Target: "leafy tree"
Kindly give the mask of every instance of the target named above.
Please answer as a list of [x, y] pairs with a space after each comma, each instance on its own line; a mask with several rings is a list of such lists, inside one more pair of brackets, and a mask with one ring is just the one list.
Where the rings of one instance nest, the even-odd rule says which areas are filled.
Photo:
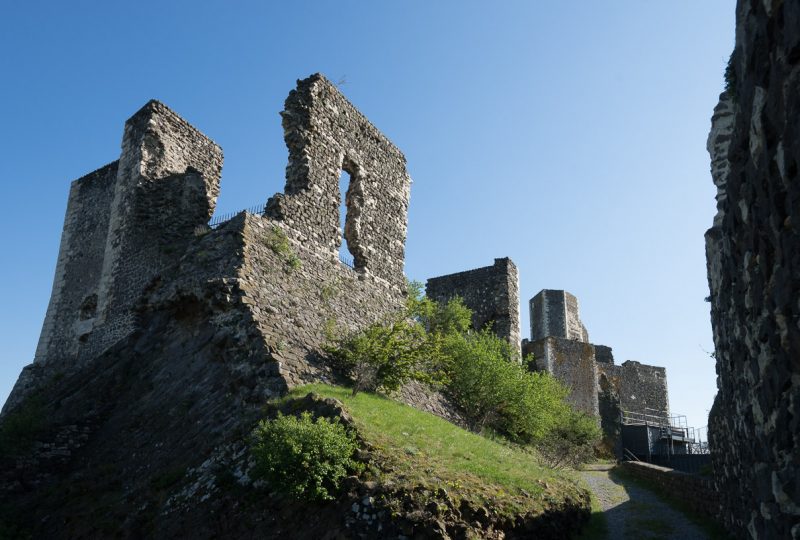
[[487, 330], [475, 333], [449, 335], [444, 346], [445, 353], [451, 360], [448, 389], [454, 398], [479, 429], [489, 427], [498, 431], [517, 442], [532, 442], [540, 440], [566, 415], [570, 407], [563, 401], [568, 390], [549, 374], [530, 371], [515, 361], [509, 344]]
[[363, 330], [340, 339], [334, 344], [326, 348], [342, 370], [346, 372], [353, 382], [352, 391], [354, 396], [361, 390], [380, 390], [391, 392], [400, 388], [403, 384], [412, 379], [427, 382], [435, 382], [442, 375], [436, 360], [437, 351], [429, 346], [424, 328], [415, 321], [402, 317], [397, 317], [385, 323], [375, 323]]

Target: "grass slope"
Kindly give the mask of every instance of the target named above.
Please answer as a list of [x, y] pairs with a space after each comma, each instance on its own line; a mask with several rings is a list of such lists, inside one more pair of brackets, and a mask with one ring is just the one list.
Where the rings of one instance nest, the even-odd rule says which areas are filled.
[[519, 447], [515, 447], [471, 433], [433, 415], [378, 395], [363, 392], [353, 397], [349, 389], [319, 384], [297, 387], [285, 399], [300, 398], [310, 392], [338, 399], [352, 416], [361, 436], [368, 442], [380, 466], [371, 473], [383, 484], [412, 489], [424, 486], [434, 492], [443, 493], [455, 501], [464, 500], [483, 506], [500, 516], [510, 517], [516, 514], [538, 514], [548, 509], [579, 501], [588, 501], [587, 493], [565, 474], [539, 466], [532, 454]]

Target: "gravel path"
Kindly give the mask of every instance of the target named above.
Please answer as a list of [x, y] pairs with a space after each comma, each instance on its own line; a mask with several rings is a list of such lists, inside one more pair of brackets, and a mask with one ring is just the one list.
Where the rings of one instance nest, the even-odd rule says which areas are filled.
[[592, 466], [589, 470], [585, 470], [580, 473], [599, 502], [606, 518], [609, 539], [642, 540], [656, 539], [661, 540], [703, 540], [709, 537], [681, 513], [671, 508], [652, 492], [634, 484], [610, 472], [611, 466]]

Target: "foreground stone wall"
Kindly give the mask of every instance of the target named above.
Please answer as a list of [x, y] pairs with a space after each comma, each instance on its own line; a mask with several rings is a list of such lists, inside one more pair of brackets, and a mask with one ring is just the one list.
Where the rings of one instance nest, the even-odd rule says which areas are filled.
[[524, 354], [533, 354], [535, 369], [548, 372], [569, 388], [567, 400], [575, 409], [595, 416], [599, 416], [598, 387], [598, 381], [594, 350], [593, 345], [579, 341], [554, 337], [549, 337], [537, 341], [526, 343]]
[[625, 461], [620, 464], [624, 471], [647, 482], [655, 485], [660, 492], [684, 504], [697, 514], [715, 520], [719, 519], [720, 504], [719, 497], [714, 488], [712, 480], [695, 474], [691, 474], [643, 462]]
[[712, 166], [712, 177], [717, 188], [718, 213], [706, 236], [711, 315], [716, 354], [718, 391], [709, 421], [709, 441], [711, 445], [716, 486], [722, 498], [725, 524], [735, 537], [768, 538], [800, 538], [800, 342], [800, 179], [798, 173], [800, 150], [800, 2], [738, 1], [736, 41], [728, 73], [729, 87], [714, 112], [708, 144]]
[[563, 290], [552, 290], [544, 289], [529, 300], [531, 333], [531, 340], [536, 341], [550, 336], [587, 342], [589, 341], [588, 333], [579, 316], [579, 306], [577, 298], [573, 295]]
[[350, 175], [350, 185], [345, 197], [347, 210], [343, 234], [353, 258], [356, 271], [382, 279], [400, 291], [405, 291], [404, 254], [411, 180], [408, 174], [404, 155], [379, 131], [322, 75], [316, 74], [297, 83], [297, 88], [288, 95], [282, 115], [285, 141], [289, 151], [285, 192], [271, 197], [266, 206], [267, 216], [285, 224], [287, 232], [300, 242], [311, 244], [332, 259], [337, 258], [342, 239], [339, 211], [342, 195], [339, 189], [339, 178], [343, 171]]
[[457, 296], [462, 298], [466, 306], [472, 310], [473, 314], [472, 322], [475, 329], [481, 329], [490, 324], [496, 335], [508, 341], [514, 350], [519, 354], [520, 348], [519, 299], [518, 270], [510, 258], [497, 258], [493, 265], [476, 269], [427, 279], [426, 296], [438, 302], [444, 302]]

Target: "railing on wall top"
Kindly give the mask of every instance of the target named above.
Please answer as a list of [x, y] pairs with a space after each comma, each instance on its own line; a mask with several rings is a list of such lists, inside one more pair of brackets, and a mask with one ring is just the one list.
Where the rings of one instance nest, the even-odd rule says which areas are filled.
[[213, 229], [217, 228], [224, 223], [230, 220], [243, 211], [246, 211], [251, 214], [258, 215], [264, 215], [265, 211], [265, 204], [255, 205], [240, 211], [225, 213], [227, 214], [216, 215], [209, 221], [208, 226]]
[[[237, 215], [244, 211], [254, 215], [264, 215], [266, 210], [265, 205], [255, 205], [243, 210], [214, 216], [208, 223], [209, 228], [214, 229], [234, 218]], [[354, 258], [351, 256], [340, 252], [338, 257], [340, 262], [351, 269], [355, 269]]]

